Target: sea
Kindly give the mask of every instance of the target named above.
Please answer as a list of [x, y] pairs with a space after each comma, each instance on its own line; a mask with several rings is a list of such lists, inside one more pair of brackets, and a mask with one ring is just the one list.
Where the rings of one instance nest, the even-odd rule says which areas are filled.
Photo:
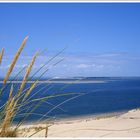
[[[18, 121], [24, 118], [27, 122], [41, 120], [49, 119], [62, 118], [80, 117], [92, 115], [97, 115], [109, 113], [122, 112], [128, 111], [128, 110], [140, 108], [140, 77], [83, 77], [79, 77], [77, 78], [48, 80], [44, 81], [44, 79], [37, 84], [37, 85], [21, 107], [17, 109], [17, 113], [15, 116], [15, 120], [13, 121]], [[0, 107], [7, 101], [10, 88], [13, 83], [14, 89], [14, 93], [16, 93], [22, 81], [17, 81], [12, 83], [10, 82], [5, 87], [0, 100]], [[28, 87], [35, 81], [29, 81], [26, 85], [24, 90], [28, 89]], [[3, 85], [1, 81], [0, 86], [2, 89]]]

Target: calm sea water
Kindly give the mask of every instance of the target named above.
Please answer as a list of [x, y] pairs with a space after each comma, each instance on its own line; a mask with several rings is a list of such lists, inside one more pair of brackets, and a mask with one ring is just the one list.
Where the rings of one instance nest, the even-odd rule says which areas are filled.
[[[98, 79], [95, 80], [99, 80], [104, 81], [104, 83], [77, 83], [73, 84], [61, 83], [50, 84], [46, 83], [42, 83], [40, 84], [35, 88], [30, 96], [33, 99], [45, 97], [51, 95], [55, 95], [65, 93], [84, 93], [84, 95], [82, 95], [74, 99], [70, 99], [77, 96], [76, 94], [63, 97], [58, 97], [45, 100], [40, 103], [37, 101], [24, 106], [19, 112], [20, 115], [17, 116], [16, 120], [21, 119], [22, 115], [22, 113], [29, 112], [29, 109], [30, 110], [34, 108], [33, 114], [29, 115], [27, 119], [27, 121], [40, 119], [43, 115], [47, 115], [41, 119], [45, 119], [51, 116], [56, 117], [71, 117], [87, 115], [91, 115], [107, 113], [113, 112], [126, 111], [132, 109], [139, 108], [140, 106], [140, 78], [110, 78], [112, 79], [106, 78], [102, 78]], [[1, 99], [2, 99], [0, 103], [3, 104], [6, 100], [8, 96], [9, 89], [10, 87], [8, 86], [3, 95]], [[19, 84], [15, 84], [15, 90], [18, 88]], [[27, 87], [31, 84], [27, 84], [26, 87]], [[36, 94], [37, 90], [39, 92]], [[58, 107], [54, 106], [58, 105]]]

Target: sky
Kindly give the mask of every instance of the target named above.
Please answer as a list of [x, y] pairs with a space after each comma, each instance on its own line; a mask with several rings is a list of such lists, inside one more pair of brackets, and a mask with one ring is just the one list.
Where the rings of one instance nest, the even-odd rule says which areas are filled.
[[[12, 74], [13, 77], [20, 70], [30, 62], [32, 57], [37, 50], [43, 52], [38, 57], [32, 70], [32, 74], [40, 67], [64, 48], [67, 47], [61, 54], [52, 61], [35, 76], [39, 76], [45, 69], [49, 68], [49, 71], [43, 77], [66, 77], [89, 76], [140, 76], [140, 3], [0, 3], [0, 49], [4, 47], [5, 49], [5, 53], [2, 65], [0, 67], [0, 76], [5, 76], [6, 72], [9, 67], [14, 55], [19, 47], [23, 39], [27, 36], [29, 36], [27, 43], [18, 61]], [[64, 60], [56, 65], [55, 64], [62, 60]]]

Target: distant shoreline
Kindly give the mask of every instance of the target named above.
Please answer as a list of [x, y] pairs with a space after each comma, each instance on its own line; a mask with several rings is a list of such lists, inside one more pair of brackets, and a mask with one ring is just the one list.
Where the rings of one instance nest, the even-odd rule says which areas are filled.
[[[46, 80], [44, 81], [40, 81], [37, 83], [57, 83], [68, 84], [81, 83], [107, 83], [107, 81], [99, 80], [85, 80], [81, 81], [77, 80], [73, 81], [75, 80], [71, 81], [73, 80], [62, 80], [60, 81], [56, 80], [50, 81], [52, 80], [48, 81], [50, 80]], [[21, 79], [20, 81], [7, 81], [7, 83], [22, 83]], [[27, 83], [33, 83], [36, 81], [27, 81]], [[1, 85], [3, 82], [4, 81], [0, 81]]]
[[[55, 83], [62, 84], [60, 83], [65, 84], [71, 84], [78, 83], [76, 84], [80, 83], [79, 84], [85, 83], [83, 84], [90, 83], [96, 83], [94, 84], [98, 83], [96, 84], [100, 83], [98, 84], [103, 83], [107, 83], [112, 81], [125, 80], [140, 80], [140, 77], [80, 77], [78, 78], [57, 78], [41, 79], [37, 82], [40, 83], [53, 83], [51, 84]], [[14, 79], [10, 79], [6, 82], [9, 83], [20, 83], [22, 82], [22, 78], [16, 80]], [[27, 83], [34, 83], [37, 79], [38, 78], [30, 80], [28, 80]], [[4, 83], [3, 82], [3, 80], [1, 77], [0, 79], [0, 84]]]

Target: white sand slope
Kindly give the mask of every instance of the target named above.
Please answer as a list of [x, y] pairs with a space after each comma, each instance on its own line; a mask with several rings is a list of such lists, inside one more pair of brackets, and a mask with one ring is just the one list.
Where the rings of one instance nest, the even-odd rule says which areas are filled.
[[[78, 137], [140, 137], [140, 110], [132, 110], [127, 113], [120, 116], [109, 117], [107, 118], [94, 119], [90, 118], [78, 119], [70, 121], [64, 121], [60, 123], [55, 124], [49, 127], [48, 133], [48, 137], [73, 137], [71, 138]], [[33, 136], [36, 137], [44, 137], [46, 132], [44, 131], [46, 130], [43, 130]], [[34, 132], [33, 129], [30, 129], [34, 126], [29, 125], [28, 128], [29, 128], [28, 131], [25, 136], [28, 136]], [[41, 124], [37, 126], [45, 127], [45, 125]]]

